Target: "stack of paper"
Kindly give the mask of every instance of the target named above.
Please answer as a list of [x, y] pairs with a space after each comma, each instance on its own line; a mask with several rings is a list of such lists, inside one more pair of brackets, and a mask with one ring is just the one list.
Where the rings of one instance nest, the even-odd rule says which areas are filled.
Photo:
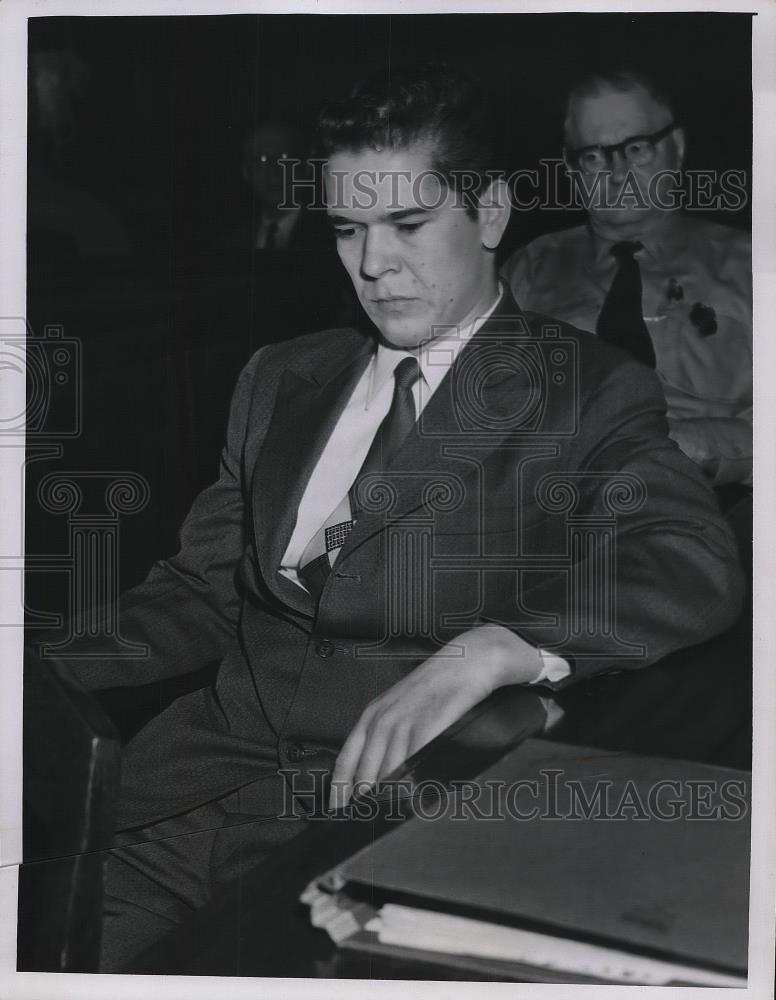
[[529, 739], [477, 779], [482, 790], [500, 790], [510, 808], [487, 811], [485, 798], [466, 810], [453, 798], [434, 819], [414, 817], [354, 856], [306, 892], [315, 925], [323, 927], [342, 946], [404, 955], [447, 956], [451, 964], [531, 979], [525, 969], [559, 973], [559, 981], [590, 981], [653, 984], [679, 983], [741, 987], [746, 985], [749, 862], [748, 773], [679, 761], [610, 753]]

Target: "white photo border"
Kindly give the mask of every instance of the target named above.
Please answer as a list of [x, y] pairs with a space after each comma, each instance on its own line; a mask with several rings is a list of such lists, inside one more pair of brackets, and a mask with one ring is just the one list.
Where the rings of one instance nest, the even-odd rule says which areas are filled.
[[[3, 318], [26, 316], [25, 258], [26, 210], [27, 19], [32, 17], [185, 15], [271, 13], [349, 14], [476, 13], [566, 13], [729, 12], [753, 14], [754, 145], [753, 150], [753, 248], [755, 357], [754, 656], [754, 729], [749, 986], [735, 997], [773, 997], [776, 894], [776, 769], [774, 729], [776, 718], [776, 643], [773, 624], [776, 605], [776, 423], [776, 346], [768, 328], [776, 312], [776, 62], [776, 5], [765, 0], [750, 2], [664, 3], [579, 0], [575, 3], [533, 2], [419, 2], [415, 0], [384, 0], [376, 3], [311, 0], [265, 3], [203, 0], [81, 0], [5, 0], [0, 3], [0, 295]], [[16, 972], [16, 893], [21, 852], [22, 700], [22, 629], [0, 627], [0, 662], [3, 672], [0, 693], [0, 997], [39, 1000], [44, 997], [90, 998], [159, 997], [193, 1000], [200, 997], [361, 998], [365, 986], [359, 981], [240, 979], [233, 978], [60, 975]], [[707, 991], [697, 988], [588, 986], [369, 981], [369, 993], [374, 999], [411, 994], [417, 998], [544, 997], [633, 997], [636, 991], [657, 996], [707, 997]], [[1, 555], [18, 552], [23, 533], [23, 484], [18, 445], [0, 440], [0, 569], [8, 569]], [[19, 572], [0, 572], [0, 608], [19, 604]], [[18, 413], [24, 410], [24, 379], [9, 379], [0, 371], [0, 391], [8, 390]]]

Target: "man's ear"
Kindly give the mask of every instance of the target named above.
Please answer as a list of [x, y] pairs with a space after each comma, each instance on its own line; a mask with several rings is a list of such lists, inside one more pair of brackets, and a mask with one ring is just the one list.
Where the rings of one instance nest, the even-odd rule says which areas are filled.
[[483, 246], [494, 251], [498, 246], [505, 232], [511, 213], [511, 205], [508, 185], [505, 179], [502, 177], [494, 179], [480, 197], [478, 209], [478, 218]]

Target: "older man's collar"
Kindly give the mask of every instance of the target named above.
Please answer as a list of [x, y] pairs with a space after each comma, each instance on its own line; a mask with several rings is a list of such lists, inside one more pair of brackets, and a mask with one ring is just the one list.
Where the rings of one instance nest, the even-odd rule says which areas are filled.
[[676, 252], [684, 238], [684, 229], [681, 212], [672, 210], [652, 214], [649, 219], [645, 219], [645, 225], [631, 235], [619, 238], [606, 237], [595, 231], [588, 220], [587, 228], [593, 249], [593, 259], [597, 265], [605, 263], [609, 260], [612, 246], [624, 240], [637, 241], [642, 243], [644, 249], [639, 253], [644, 253], [657, 259], [664, 258], [667, 254]]

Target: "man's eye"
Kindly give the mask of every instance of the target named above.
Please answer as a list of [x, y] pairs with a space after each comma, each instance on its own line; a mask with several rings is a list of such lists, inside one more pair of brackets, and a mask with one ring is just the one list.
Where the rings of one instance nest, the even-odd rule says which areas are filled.
[[337, 240], [352, 239], [356, 234], [356, 230], [352, 227], [347, 228], [335, 228], [335, 237]]
[[579, 162], [582, 167], [598, 167], [603, 161], [602, 154], [597, 150], [590, 150], [579, 154]]
[[418, 231], [425, 223], [425, 220], [420, 222], [412, 223], [397, 223], [397, 228], [401, 233], [408, 234], [412, 234]]

